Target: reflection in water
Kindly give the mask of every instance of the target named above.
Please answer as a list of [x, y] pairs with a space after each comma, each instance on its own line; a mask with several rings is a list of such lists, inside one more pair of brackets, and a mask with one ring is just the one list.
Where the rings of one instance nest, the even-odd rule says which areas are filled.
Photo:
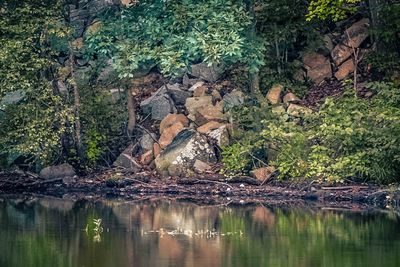
[[[400, 219], [394, 215], [384, 214], [341, 213], [331, 211], [269, 208], [264, 206], [230, 207], [202, 207], [192, 204], [162, 202], [140, 203], [128, 203], [114, 201], [92, 202], [81, 201], [75, 202], [65, 200], [45, 198], [28, 201], [0, 200], [0, 267], [133, 267], [173, 267], [266, 266], [312, 267], [329, 266], [348, 267], [363, 266], [400, 266]], [[102, 231], [98, 240], [87, 229], [95, 227], [99, 220]]]

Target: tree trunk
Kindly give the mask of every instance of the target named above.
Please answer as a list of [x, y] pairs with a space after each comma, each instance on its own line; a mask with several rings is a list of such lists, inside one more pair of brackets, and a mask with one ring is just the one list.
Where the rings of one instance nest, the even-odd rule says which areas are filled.
[[70, 79], [70, 83], [71, 85], [73, 90], [74, 100], [73, 108], [74, 112], [74, 130], [75, 144], [78, 156], [81, 161], [83, 160], [83, 149], [81, 135], [80, 109], [80, 96], [78, 88], [75, 77], [74, 60], [75, 60], [74, 53], [71, 42], [69, 42], [69, 64], [71, 76]]
[[128, 119], [127, 132], [129, 137], [131, 137], [133, 134], [134, 130], [136, 126], [136, 100], [134, 96], [135, 91], [133, 87], [129, 88], [128, 87], [126, 91], [127, 103]]
[[[260, 90], [260, 86], [259, 71], [258, 71], [254, 73], [249, 73], [249, 76], [250, 90], [253, 96], [253, 97], [257, 99], [259, 103], [263, 103], [263, 98], [262, 94]], [[254, 21], [250, 28], [249, 32], [249, 36], [250, 40], [254, 40], [256, 36], [256, 24], [255, 17], [254, 4], [254, 0], [246, 0], [245, 3], [246, 3], [246, 7], [249, 13], [254, 20]]]
[[[374, 29], [377, 30], [382, 26], [382, 16], [380, 10], [383, 6], [388, 4], [388, 0], [369, 0], [368, 3], [371, 20], [371, 24]], [[373, 39], [373, 50], [377, 52], [382, 51], [385, 49], [383, 44], [376, 35], [375, 33], [372, 37]]]

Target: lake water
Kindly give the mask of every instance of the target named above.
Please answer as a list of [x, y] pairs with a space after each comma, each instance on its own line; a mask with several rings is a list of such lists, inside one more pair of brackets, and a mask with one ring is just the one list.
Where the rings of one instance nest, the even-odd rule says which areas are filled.
[[164, 201], [146, 202], [98, 201], [72, 201], [50, 198], [23, 200], [6, 200], [0, 198], [0, 267], [139, 267], [206, 267], [233, 266], [310, 267], [333, 266], [342, 267], [371, 266], [400, 267], [400, 218], [391, 212], [343, 212], [313, 208], [280, 208], [263, 205], [234, 207], [220, 206], [203, 207], [198, 205]]

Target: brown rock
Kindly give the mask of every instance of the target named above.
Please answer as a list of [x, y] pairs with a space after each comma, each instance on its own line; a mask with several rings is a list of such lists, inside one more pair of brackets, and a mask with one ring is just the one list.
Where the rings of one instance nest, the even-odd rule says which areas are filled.
[[161, 121], [159, 129], [161, 135], [165, 129], [170, 127], [175, 124], [179, 122], [180, 123], [185, 127], [188, 127], [189, 123], [189, 121], [187, 117], [185, 115], [181, 114], [169, 114]]
[[309, 53], [304, 55], [303, 60], [304, 65], [306, 69], [311, 69], [316, 68], [324, 64], [326, 64], [325, 63], [327, 59], [324, 55], [314, 52], [313, 53]]
[[195, 97], [201, 97], [206, 95], [208, 89], [207, 87], [203, 85], [203, 86], [198, 87], [194, 90], [193, 95]]
[[342, 43], [337, 45], [333, 50], [331, 55], [334, 62], [337, 67], [344, 62], [352, 55], [353, 51], [353, 47], [357, 48], [365, 41], [368, 36], [369, 19], [363, 19], [353, 24], [350, 28], [348, 28], [345, 33], [344, 36], [345, 41]]
[[[347, 29], [347, 33], [345, 33], [346, 40], [345, 43], [347, 46], [352, 47], [358, 48], [367, 38], [368, 36], [368, 29], [370, 25], [370, 22], [368, 18], [365, 18], [355, 23], [349, 28]], [[350, 38], [347, 38], [349, 34]]]
[[150, 150], [141, 155], [140, 159], [140, 163], [143, 165], [149, 165], [154, 159], [154, 157], [153, 150]]
[[200, 134], [201, 133], [205, 134], [217, 129], [225, 125], [219, 122], [213, 121], [211, 121], [197, 128], [197, 130]]
[[271, 104], [275, 105], [280, 103], [281, 101], [281, 94], [283, 90], [283, 86], [281, 85], [275, 85], [275, 86], [271, 88], [267, 94], [267, 98], [270, 102]]
[[353, 61], [353, 59], [349, 59], [341, 65], [339, 66], [338, 70], [335, 74], [335, 77], [340, 81], [344, 79], [349, 76], [349, 74], [353, 73], [355, 69], [355, 65]]
[[195, 121], [198, 125], [202, 125], [208, 122], [213, 121], [218, 121], [220, 122], [225, 121], [225, 117], [222, 111], [222, 107], [220, 106], [215, 106], [209, 105], [197, 110], [197, 112], [195, 116], [196, 120]]
[[200, 97], [195, 97], [187, 98], [186, 101], [185, 106], [189, 114], [196, 114], [197, 109], [202, 108], [208, 105], [212, 105], [212, 96], [204, 96]]
[[181, 122], [176, 122], [176, 123], [169, 127], [165, 129], [164, 130], [161, 135], [159, 141], [160, 147], [163, 148], [164, 148], [170, 144], [173, 140], [185, 127]]
[[342, 44], [338, 44], [333, 50], [331, 56], [336, 66], [337, 66], [344, 62], [345, 61], [351, 56], [352, 52], [352, 48], [350, 47], [348, 47]]
[[261, 181], [266, 181], [270, 179], [275, 173], [276, 171], [275, 167], [271, 166], [267, 166], [269, 167], [264, 167], [253, 170], [251, 173], [253, 177]]
[[307, 77], [317, 84], [321, 83], [324, 79], [331, 78], [332, 76], [332, 70], [330, 62], [330, 60], [321, 54], [317, 53], [312, 53], [305, 55], [303, 59], [304, 65], [307, 70]]
[[153, 154], [155, 158], [161, 153], [161, 148], [159, 144], [158, 143], [154, 143], [153, 146]]
[[200, 160], [196, 160], [194, 163], [193, 168], [194, 171], [199, 174], [202, 174], [206, 172], [211, 170], [211, 166], [208, 164]]
[[295, 103], [300, 101], [300, 100], [297, 96], [290, 92], [288, 93], [284, 96], [283, 101], [286, 104], [291, 103]]

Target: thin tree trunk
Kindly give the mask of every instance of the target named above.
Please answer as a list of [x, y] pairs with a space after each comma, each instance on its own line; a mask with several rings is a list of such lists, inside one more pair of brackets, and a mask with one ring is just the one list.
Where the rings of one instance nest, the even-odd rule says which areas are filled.
[[74, 100], [73, 108], [74, 110], [74, 123], [75, 147], [76, 145], [77, 154], [80, 160], [83, 160], [83, 150], [81, 134], [80, 110], [80, 96], [78, 88], [75, 77], [74, 59], [74, 52], [72, 47], [72, 43], [70, 41], [69, 46], [69, 54], [70, 52], [69, 59], [69, 64], [71, 76], [71, 80], [70, 84], [71, 84], [73, 90]]
[[132, 87], [126, 90], [127, 104], [128, 118], [128, 122], [127, 129], [128, 135], [130, 138], [133, 134], [134, 130], [136, 126], [136, 100], [134, 97], [134, 88]]
[[[262, 94], [260, 90], [260, 86], [259, 71], [257, 71], [257, 72], [249, 74], [250, 89], [253, 96], [255, 98], [261, 103], [263, 102], [263, 98]], [[254, 20], [253, 24], [250, 29], [249, 34], [250, 40], [254, 40], [256, 36], [256, 24], [255, 17], [254, 4], [254, 0], [246, 0], [246, 7], [251, 16]]]

